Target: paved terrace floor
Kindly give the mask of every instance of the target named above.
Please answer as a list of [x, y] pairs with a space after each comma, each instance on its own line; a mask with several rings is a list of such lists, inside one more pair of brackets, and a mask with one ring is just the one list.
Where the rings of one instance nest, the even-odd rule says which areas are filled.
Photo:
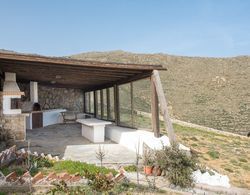
[[[101, 162], [96, 158], [96, 153], [99, 147], [99, 144], [90, 143], [92, 142], [81, 136], [81, 125], [76, 123], [72, 123], [70, 124], [63, 124], [51, 125], [44, 128], [39, 128], [31, 130], [27, 130], [27, 134], [26, 139], [30, 141], [30, 148], [32, 152], [44, 153], [46, 154], [57, 155], [61, 158], [69, 159], [73, 160], [77, 160], [90, 163], [97, 164]], [[120, 145], [111, 141], [106, 139], [104, 143], [100, 143], [102, 147], [103, 145], [106, 155], [103, 163], [112, 164], [131, 164], [135, 162], [135, 153]], [[18, 144], [18, 148], [27, 148], [27, 141]]]

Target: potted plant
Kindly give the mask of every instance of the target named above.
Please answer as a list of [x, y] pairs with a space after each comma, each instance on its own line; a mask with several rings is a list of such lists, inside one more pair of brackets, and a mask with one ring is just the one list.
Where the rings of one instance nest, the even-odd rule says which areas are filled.
[[153, 175], [157, 176], [161, 176], [162, 172], [162, 170], [160, 166], [159, 165], [155, 165], [157, 166], [154, 166], [152, 171]]
[[145, 148], [143, 152], [143, 158], [144, 172], [146, 175], [150, 175], [152, 174], [154, 161], [152, 156], [152, 152], [150, 152], [150, 150], [146, 148]]
[[156, 151], [155, 156], [156, 165], [157, 165], [154, 170], [154, 173], [158, 176], [163, 175], [161, 174], [165, 175], [166, 174], [167, 166], [165, 153], [163, 149], [161, 150]]

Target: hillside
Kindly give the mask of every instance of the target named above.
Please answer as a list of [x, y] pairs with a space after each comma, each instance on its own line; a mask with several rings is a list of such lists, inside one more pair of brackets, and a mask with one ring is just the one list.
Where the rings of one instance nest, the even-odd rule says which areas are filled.
[[[245, 134], [250, 131], [250, 57], [244, 56], [229, 58], [216, 58], [190, 57], [174, 56], [163, 54], [137, 54], [120, 51], [114, 51], [110, 52], [94, 52], [78, 54], [71, 56], [73, 58], [89, 60], [93, 60], [115, 62], [132, 63], [161, 64], [169, 70], [161, 72], [161, 77], [164, 88], [169, 100], [169, 106], [172, 117], [182, 120], [222, 130], [246, 135]], [[146, 82], [140, 82], [140, 87], [143, 92], [143, 99], [140, 93], [136, 94], [136, 102], [146, 102], [150, 97], [150, 93], [145, 93], [148, 87]], [[149, 104], [140, 103], [140, 110], [148, 110]]]

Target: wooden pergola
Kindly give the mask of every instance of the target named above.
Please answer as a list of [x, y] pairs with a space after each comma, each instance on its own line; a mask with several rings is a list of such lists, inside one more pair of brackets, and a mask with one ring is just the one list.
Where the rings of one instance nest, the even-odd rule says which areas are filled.
[[[0, 63], [1, 77], [4, 78], [4, 72], [14, 72], [17, 76], [17, 82], [25, 82], [36, 81], [40, 84], [55, 87], [72, 88], [83, 89], [85, 96], [84, 112], [86, 112], [87, 99], [86, 94], [89, 92], [93, 92], [94, 96], [94, 114], [96, 117], [98, 108], [97, 99], [97, 90], [101, 90], [101, 103], [103, 98], [103, 91], [106, 90], [106, 94], [109, 94], [109, 89], [114, 88], [114, 106], [115, 122], [118, 126], [120, 121], [119, 104], [119, 85], [131, 83], [131, 94], [133, 91], [133, 87], [132, 82], [142, 79], [150, 78], [151, 82], [151, 99], [152, 127], [156, 137], [160, 137], [159, 119], [159, 111], [158, 100], [160, 103], [160, 107], [165, 120], [166, 130], [167, 128], [170, 140], [174, 141], [175, 139], [172, 124], [169, 118], [165, 96], [162, 88], [158, 70], [166, 70], [160, 65], [136, 64], [112, 63], [102, 62], [96, 61], [78, 60], [70, 58], [60, 57], [48, 57], [37, 55], [24, 54], [5, 52], [0, 52]], [[107, 115], [109, 115], [110, 102], [109, 95], [107, 95]], [[103, 109], [103, 104], [101, 104], [101, 112]]]

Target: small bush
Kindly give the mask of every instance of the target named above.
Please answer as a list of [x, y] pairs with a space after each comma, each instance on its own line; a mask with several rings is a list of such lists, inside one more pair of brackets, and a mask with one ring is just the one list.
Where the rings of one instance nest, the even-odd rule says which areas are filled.
[[207, 154], [213, 159], [219, 159], [220, 153], [218, 151], [210, 150], [212, 151], [208, 151]]
[[50, 160], [46, 158], [39, 156], [30, 156], [30, 160], [32, 165], [36, 168], [41, 168], [45, 167], [48, 168], [53, 166], [53, 162]]
[[69, 194], [70, 190], [68, 186], [67, 187], [67, 183], [63, 180], [62, 180], [58, 182], [54, 182], [52, 183], [53, 187], [54, 188], [52, 188], [46, 193], [49, 194], [53, 194], [51, 195], [60, 194]]
[[247, 160], [243, 158], [239, 158], [239, 161], [242, 162], [249, 162]]
[[124, 167], [125, 171], [130, 172], [136, 172], [137, 171], [137, 167], [134, 165], [128, 165], [130, 166], [126, 166]]
[[170, 183], [180, 187], [185, 188], [192, 187], [194, 182], [193, 179], [192, 174], [196, 167], [197, 160], [193, 157], [186, 154], [184, 151], [180, 150], [178, 145], [176, 144], [175, 144], [171, 147], [165, 147], [161, 150], [156, 152], [156, 159], [158, 164], [161, 168], [161, 169], [166, 171], [166, 175]]
[[114, 182], [108, 178], [105, 174], [101, 173], [91, 173], [86, 170], [85, 172], [85, 176], [88, 180], [88, 185], [95, 191], [99, 192], [103, 192], [110, 191], [114, 186]]
[[16, 172], [18, 176], [19, 176], [23, 175], [26, 171], [26, 169], [22, 167], [18, 167], [14, 166], [15, 167], [5, 167], [0, 169], [1, 172], [6, 176], [10, 173], [14, 171]]
[[198, 141], [199, 140], [195, 137], [191, 137], [190, 140], [194, 141]]
[[206, 165], [202, 164], [198, 164], [197, 167], [197, 169], [199, 169], [203, 175], [206, 171], [207, 173], [207, 170]]
[[227, 167], [228, 168], [224, 168], [225, 171], [232, 173], [234, 172], [232, 169]]
[[153, 166], [154, 162], [154, 155], [153, 151], [146, 146], [144, 146], [143, 155], [142, 154], [143, 165], [146, 166]]

